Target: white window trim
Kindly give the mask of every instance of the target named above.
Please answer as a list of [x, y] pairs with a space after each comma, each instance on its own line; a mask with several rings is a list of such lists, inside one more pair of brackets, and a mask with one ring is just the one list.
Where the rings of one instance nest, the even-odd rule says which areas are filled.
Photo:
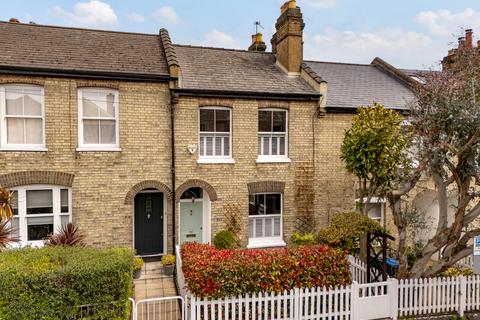
[[[286, 127], [285, 136], [285, 155], [258, 155], [258, 150], [257, 153], [257, 158], [256, 163], [290, 163], [291, 161], [289, 158], [289, 114], [288, 110], [275, 108], [263, 108], [258, 110], [258, 112], [265, 111], [278, 111], [285, 112], [286, 115], [285, 120], [285, 129]], [[258, 131], [257, 138], [257, 142], [258, 144], [258, 136], [262, 134], [275, 134], [275, 132], [262, 132]], [[259, 146], [257, 144], [257, 150]]]
[[[78, 146], [76, 151], [83, 152], [99, 151], [112, 152], [117, 152], [121, 151], [120, 144], [120, 129], [119, 112], [120, 106], [119, 95], [119, 91], [115, 89], [111, 89], [92, 87], [87, 87], [83, 88], [78, 88], [78, 102], [77, 106], [78, 110]], [[83, 91], [89, 91], [89, 90], [103, 93], [108, 94], [113, 93], [116, 104], [115, 113], [115, 134], [116, 144], [84, 144], [83, 115]]]
[[[44, 88], [40, 86], [28, 84], [12, 84], [8, 85], [0, 86], [0, 117], [1, 121], [0, 126], [0, 151], [34, 151], [39, 152], [48, 151], [46, 146], [45, 125], [45, 113], [44, 92]], [[17, 88], [21, 89], [30, 88], [40, 89], [41, 110], [42, 126], [42, 144], [9, 144], [7, 143], [6, 104], [6, 88]], [[40, 116], [36, 116], [38, 117], [33, 118], [40, 118]]]
[[[199, 156], [197, 162], [198, 163], [202, 163], [206, 164], [211, 163], [213, 164], [218, 163], [235, 163], [233, 157], [233, 148], [232, 144], [233, 138], [232, 140], [233, 132], [232, 123], [233, 113], [231, 108], [218, 106], [203, 106], [199, 107], [198, 114], [198, 152]], [[225, 110], [229, 111], [229, 118], [230, 122], [229, 125], [230, 129], [229, 133], [229, 156], [203, 156], [200, 154], [201, 146], [200, 148], [201, 140], [201, 134], [204, 133], [208, 134], [211, 133], [217, 133], [215, 132], [204, 132], [200, 131], [201, 121], [200, 114], [201, 110]]]
[[[255, 195], [280, 194], [281, 198], [281, 202], [280, 225], [280, 236], [276, 237], [266, 237], [252, 238], [248, 237], [248, 243], [247, 248], [254, 248], [277, 247], [287, 246], [283, 238], [283, 231], [284, 209], [284, 202], [283, 204], [284, 198], [283, 193], [279, 192], [261, 192], [259, 193], [248, 194], [250, 195], [248, 196]], [[275, 217], [279, 215], [259, 215], [257, 216], [251, 216], [254, 217]], [[248, 222], [250, 219], [250, 215], [248, 215]], [[247, 228], [250, 234], [249, 226]]]
[[[68, 222], [72, 222], [72, 191], [69, 187], [53, 185], [29, 185], [25, 186], [22, 186], [11, 188], [11, 191], [17, 191], [17, 210], [18, 214], [14, 217], [18, 217], [19, 235], [20, 241], [9, 245], [13, 248], [28, 246], [36, 247], [40, 247], [44, 246], [44, 241], [40, 240], [28, 241], [28, 234], [27, 217], [29, 217], [26, 213], [26, 191], [31, 190], [52, 190], [52, 198], [53, 214], [41, 214], [31, 215], [30, 217], [53, 216], [53, 228], [54, 232], [57, 232], [61, 226], [61, 216], [68, 216]], [[68, 190], [68, 199], [69, 213], [61, 213], [61, 192], [62, 188]]]

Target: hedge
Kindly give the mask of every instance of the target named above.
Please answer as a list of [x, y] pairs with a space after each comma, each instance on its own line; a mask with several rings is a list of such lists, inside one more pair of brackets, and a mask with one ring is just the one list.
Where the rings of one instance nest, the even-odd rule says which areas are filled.
[[0, 254], [0, 320], [20, 319], [24, 320], [77, 319], [128, 319], [130, 307], [128, 299], [132, 294], [133, 274], [133, 251], [129, 249], [101, 249], [70, 247], [46, 247], [38, 249], [28, 248], [7, 251]]
[[247, 250], [249, 249], [229, 250], [218, 250], [207, 244], [187, 243], [182, 246], [181, 251], [183, 263], [183, 270], [189, 291], [198, 297], [203, 297], [216, 299], [235, 296], [248, 293], [269, 292], [281, 292], [297, 287], [329, 287], [351, 283], [351, 277], [345, 252], [325, 246], [307, 246], [294, 248]]

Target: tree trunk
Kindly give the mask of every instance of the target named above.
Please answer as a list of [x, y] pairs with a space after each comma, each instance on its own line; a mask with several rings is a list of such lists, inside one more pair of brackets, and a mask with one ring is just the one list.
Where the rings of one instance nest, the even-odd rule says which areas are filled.
[[398, 255], [399, 263], [398, 278], [402, 279], [408, 277], [408, 272], [407, 247], [407, 228], [406, 223], [401, 211], [401, 207], [400, 196], [396, 196], [391, 194], [388, 197], [389, 205], [391, 209], [395, 224], [397, 228], [398, 234]]

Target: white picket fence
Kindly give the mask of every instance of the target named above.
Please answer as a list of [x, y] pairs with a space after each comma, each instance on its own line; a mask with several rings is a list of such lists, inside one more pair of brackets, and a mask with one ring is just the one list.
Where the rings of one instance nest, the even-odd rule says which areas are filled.
[[[382, 318], [396, 319], [400, 316], [433, 315], [438, 314], [456, 314], [463, 316], [465, 312], [480, 311], [480, 275], [455, 277], [399, 280], [391, 278], [384, 282], [366, 284], [366, 267], [362, 262], [353, 257], [349, 257], [350, 267], [353, 281], [353, 285], [329, 288], [297, 288], [281, 293], [266, 293], [250, 294], [218, 300], [214, 300], [196, 297], [185, 291], [186, 318], [191, 320], [210, 319], [239, 320], [267, 319], [310, 320], [366, 320]], [[177, 276], [180, 276], [179, 286], [185, 287], [184, 279], [181, 270], [181, 257], [177, 250], [177, 262], [180, 266]]]

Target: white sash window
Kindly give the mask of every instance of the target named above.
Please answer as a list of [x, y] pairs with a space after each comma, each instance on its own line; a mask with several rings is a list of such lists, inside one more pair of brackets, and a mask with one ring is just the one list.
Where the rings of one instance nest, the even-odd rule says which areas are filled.
[[215, 107], [202, 107], [199, 111], [199, 116], [200, 120], [199, 127], [199, 160], [227, 160], [232, 159], [231, 132], [231, 110], [227, 108]]
[[263, 109], [258, 111], [258, 160], [267, 162], [284, 161], [288, 159], [288, 116], [286, 110]]
[[7, 85], [0, 87], [0, 99], [1, 129], [1, 148], [5, 150], [13, 150], [42, 151], [46, 150], [45, 146], [44, 121], [44, 91], [42, 87], [30, 85]]

